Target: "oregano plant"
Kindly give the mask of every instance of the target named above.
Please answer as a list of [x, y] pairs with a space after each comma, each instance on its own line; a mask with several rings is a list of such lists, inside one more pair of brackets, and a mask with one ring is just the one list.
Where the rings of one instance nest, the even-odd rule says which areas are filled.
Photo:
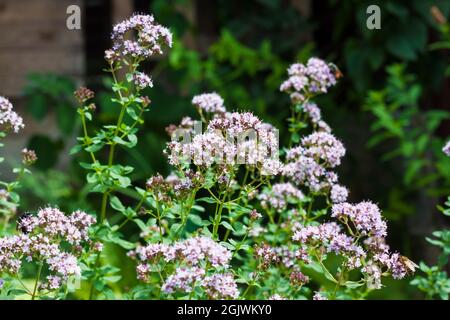
[[[172, 36], [169, 29], [158, 24], [151, 15], [136, 15], [114, 26], [112, 34], [113, 47], [105, 52], [106, 70], [110, 74], [117, 116], [112, 122], [94, 130], [91, 124], [96, 116], [95, 93], [84, 86], [75, 92], [82, 132], [71, 154], [82, 152], [85, 160], [79, 164], [86, 170], [86, 182], [98, 205], [94, 216], [80, 210], [69, 215], [50, 205], [17, 220], [17, 231], [9, 229], [0, 242], [1, 295], [12, 295], [17, 288], [32, 299], [78, 297], [88, 299], [357, 299], [366, 298], [371, 291], [382, 288], [384, 277], [402, 278], [414, 272], [416, 265], [409, 259], [390, 249], [386, 242], [387, 225], [378, 206], [370, 201], [347, 203], [349, 190], [340, 184], [337, 171], [346, 153], [343, 143], [333, 135], [314, 99], [337, 85], [342, 74], [336, 66], [314, 57], [303, 63], [293, 63], [287, 71], [287, 78], [280, 86], [281, 94], [289, 94], [291, 115], [287, 121], [291, 135], [289, 146], [280, 146], [278, 130], [252, 113], [228, 106], [217, 92], [206, 93], [192, 97], [192, 107], [198, 112], [198, 118], [183, 117], [178, 125], [168, 125], [169, 140], [164, 152], [172, 172], [166, 176], [159, 174], [149, 177], [145, 184], [132, 180], [133, 166], [117, 161], [117, 155], [136, 147], [145, 112], [152, 109], [151, 97], [145, 95], [146, 88], [154, 86], [151, 77], [143, 72], [143, 63], [172, 46]], [[105, 246], [120, 246], [135, 264], [138, 286], [117, 290], [124, 271], [114, 266], [107, 255], [114, 251], [104, 250]], [[32, 283], [23, 283], [21, 266], [30, 263], [34, 265]], [[140, 230], [140, 240], [131, 239], [122, 229], [129, 224], [135, 224]], [[11, 115], [5, 117], [8, 127], [20, 127]], [[1, 100], [2, 125], [5, 100]], [[78, 279], [78, 285], [73, 285], [72, 278]], [[7, 206], [1, 201], [0, 208]]]

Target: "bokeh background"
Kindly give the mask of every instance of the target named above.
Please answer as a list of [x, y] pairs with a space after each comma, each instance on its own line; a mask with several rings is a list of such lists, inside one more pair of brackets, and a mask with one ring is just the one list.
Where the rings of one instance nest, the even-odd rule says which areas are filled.
[[[81, 207], [96, 211], [98, 203], [86, 191], [83, 171], [78, 164], [82, 156], [69, 156], [80, 128], [72, 92], [82, 84], [96, 91], [97, 126], [107, 123], [116, 116], [116, 106], [111, 104], [103, 57], [104, 50], [109, 48], [112, 25], [128, 17], [134, 12], [153, 13], [158, 22], [169, 27], [175, 36], [174, 47], [164, 56], [151, 61], [145, 67], [154, 79], [155, 87], [147, 92], [152, 101], [152, 110], [146, 114], [146, 123], [137, 147], [131, 153], [119, 155], [121, 161], [131, 163], [136, 169], [133, 178], [137, 184], [157, 172], [167, 174], [170, 169], [162, 152], [167, 139], [165, 127], [194, 112], [190, 104], [193, 95], [206, 91], [216, 91], [224, 98], [228, 109], [249, 110], [280, 128], [282, 139], [287, 140], [288, 97], [278, 91], [289, 64], [316, 56], [335, 63], [345, 76], [330, 93], [317, 99], [326, 120], [347, 147], [347, 154], [339, 171], [341, 182], [349, 188], [351, 201], [373, 200], [379, 204], [389, 222], [389, 242], [392, 248], [417, 261], [436, 262], [437, 251], [424, 240], [433, 230], [448, 228], [449, 222], [436, 208], [450, 193], [450, 163], [440, 150], [450, 134], [449, 23], [450, 1], [414, 0], [369, 1], [357, 0], [46, 0], [0, 0], [0, 94], [11, 99], [28, 124], [23, 135], [10, 135], [6, 150], [7, 164], [1, 167], [2, 178], [9, 176], [11, 167], [20, 160], [20, 151], [24, 146], [35, 149], [39, 158], [32, 176], [27, 177], [21, 190], [23, 203], [19, 211], [33, 211], [46, 204], [54, 204], [68, 210]], [[388, 287], [374, 294], [372, 298], [420, 298], [408, 280], [391, 282]], [[66, 8], [74, 3], [82, 8], [82, 30], [68, 30]], [[366, 28], [367, 6], [377, 4], [381, 9], [381, 30], [370, 30]], [[130, 280], [135, 276], [130, 265]]]

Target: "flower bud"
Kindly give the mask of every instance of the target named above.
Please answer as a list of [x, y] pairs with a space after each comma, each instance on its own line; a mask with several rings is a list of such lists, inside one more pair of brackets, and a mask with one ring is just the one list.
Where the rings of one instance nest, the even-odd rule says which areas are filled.
[[25, 148], [22, 151], [23, 160], [22, 161], [24, 165], [29, 166], [34, 164], [37, 160], [38, 159], [36, 154], [34, 150], [29, 150]]
[[85, 87], [81, 87], [75, 91], [74, 94], [79, 103], [82, 104], [87, 101], [95, 97], [93, 96], [95, 95], [93, 91]]

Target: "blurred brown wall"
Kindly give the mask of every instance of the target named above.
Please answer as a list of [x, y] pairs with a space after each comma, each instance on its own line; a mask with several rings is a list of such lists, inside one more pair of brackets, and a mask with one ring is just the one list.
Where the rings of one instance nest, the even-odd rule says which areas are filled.
[[[79, 5], [83, 11], [83, 0], [0, 0], [0, 95], [10, 99], [19, 113], [24, 117], [26, 128], [19, 134], [9, 134], [6, 144], [6, 149], [2, 149], [2, 156], [6, 155], [7, 161], [17, 161], [20, 156], [20, 150], [25, 147], [30, 136], [34, 134], [43, 133], [57, 138], [59, 132], [53, 114], [43, 120], [37, 123], [25, 112], [22, 96], [22, 91], [28, 74], [34, 72], [43, 73], [52, 72], [69, 76], [81, 83], [84, 73], [84, 63], [83, 30], [69, 30], [66, 25], [68, 5]], [[11, 171], [2, 169], [2, 174], [8, 176]]]
[[72, 76], [76, 78], [81, 78], [84, 72], [83, 33], [79, 30], [69, 30], [66, 26], [67, 15], [66, 10], [69, 5], [78, 5], [82, 8], [82, 0], [0, 0], [0, 94], [9, 97], [19, 97], [25, 81], [26, 75], [31, 72], [54, 72]]

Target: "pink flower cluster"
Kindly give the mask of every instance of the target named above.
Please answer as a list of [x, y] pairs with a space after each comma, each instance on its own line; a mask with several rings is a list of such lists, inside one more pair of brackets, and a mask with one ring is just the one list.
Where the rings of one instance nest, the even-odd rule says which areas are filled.
[[361, 272], [365, 275], [368, 287], [381, 288], [381, 277], [386, 269], [396, 279], [402, 278], [408, 273], [414, 271], [415, 264], [397, 253], [390, 253], [390, 247], [385, 243], [386, 229], [386, 224], [383, 220], [379, 208], [374, 204], [370, 202], [362, 202], [354, 205], [347, 203], [341, 203], [333, 205], [332, 210], [332, 217], [336, 218], [344, 224], [351, 236], [347, 235], [341, 226], [334, 222], [329, 222], [318, 225], [302, 226], [297, 226], [292, 239], [299, 242], [303, 245], [321, 246], [330, 252], [346, 257], [346, 265], [348, 269], [360, 268]]
[[236, 145], [227, 140], [220, 132], [208, 131], [202, 134], [195, 135], [189, 149], [189, 152], [194, 164], [199, 165], [210, 166], [215, 163], [235, 163], [236, 159], [237, 148]]
[[[345, 149], [342, 143], [331, 134], [326, 132], [315, 132], [303, 138], [300, 145], [291, 149], [287, 153], [286, 158], [288, 162], [283, 169], [283, 175], [289, 178], [298, 185], [304, 185], [310, 188], [313, 192], [317, 192], [325, 190], [330, 190], [336, 183], [338, 179], [337, 174], [326, 169], [335, 167], [341, 164], [341, 159], [345, 154]], [[344, 189], [335, 189], [335, 197], [339, 191], [339, 197], [344, 198]]]
[[16, 134], [19, 130], [24, 128], [23, 120], [17, 113], [13, 111], [13, 107], [9, 100], [4, 97], [0, 96], [0, 130], [3, 126], [7, 130], [12, 129]]
[[286, 267], [288, 268], [292, 268], [295, 270], [299, 269], [297, 262], [297, 260], [303, 260], [300, 258], [302, 258], [298, 251], [294, 251], [290, 250], [288, 246], [279, 246], [281, 247], [277, 247], [273, 248], [273, 249], [278, 257], [281, 264]]
[[373, 237], [369, 237], [363, 242], [373, 254], [372, 259], [365, 265], [370, 267], [362, 271], [369, 272], [369, 276], [373, 277], [374, 284], [377, 284], [377, 288], [381, 287], [380, 278], [376, 277], [378, 274], [375, 270], [374, 264], [378, 265], [378, 269], [385, 269], [391, 273], [394, 279], [400, 279], [404, 277], [408, 274], [414, 272], [417, 265], [404, 256], [402, 256], [398, 253], [390, 253], [390, 248], [385, 242], [385, 238]]
[[141, 262], [137, 267], [138, 278], [144, 281], [148, 281], [150, 273], [152, 272], [151, 265], [157, 263], [161, 258], [167, 263], [176, 263], [184, 265], [176, 268], [174, 273], [169, 276], [165, 281], [162, 287], [162, 291], [171, 294], [175, 292], [191, 292], [196, 285], [203, 287], [208, 296], [215, 299], [237, 298], [239, 294], [235, 281], [231, 274], [215, 273], [208, 275], [205, 267], [209, 266], [215, 269], [227, 269], [232, 256], [229, 250], [207, 237], [200, 236], [173, 243], [172, 245], [162, 244], [150, 244], [144, 247], [137, 248], [135, 251], [130, 252], [130, 256], [136, 256]]
[[255, 245], [254, 248], [254, 253], [255, 257], [259, 260], [260, 264], [259, 263], [259, 268], [266, 269], [271, 265], [275, 263], [279, 262], [279, 258], [277, 254], [273, 248], [264, 242], [263, 244]]
[[348, 197], [348, 193], [349, 193], [347, 188], [342, 186], [338, 184], [334, 184], [331, 188], [330, 194], [330, 198], [333, 203], [339, 203], [344, 202], [346, 201]]
[[270, 265], [274, 264], [279, 263], [285, 267], [294, 269], [294, 271], [299, 271], [299, 267], [296, 261], [301, 260], [307, 262], [310, 260], [306, 257], [306, 252], [301, 248], [295, 251], [291, 250], [288, 246], [273, 247], [265, 243], [254, 245], [254, 254], [256, 258], [260, 261], [260, 267], [264, 269], [268, 268]]
[[151, 77], [146, 74], [142, 72], [136, 72], [133, 76], [133, 80], [135, 85], [138, 89], [142, 90], [148, 87], [153, 87], [153, 83]]
[[342, 143], [333, 135], [329, 133], [325, 132], [315, 132], [301, 139], [301, 146], [302, 150], [300, 152], [302, 155], [313, 158], [325, 166], [332, 168], [340, 165], [341, 159], [345, 154], [346, 151]]
[[210, 299], [236, 299], [239, 295], [239, 291], [236, 283], [232, 275], [227, 273], [223, 274], [216, 273], [209, 276], [205, 276], [205, 269], [198, 267], [178, 267], [174, 273], [167, 278], [162, 287], [162, 291], [168, 294], [172, 294], [178, 292], [189, 293], [193, 291], [195, 287], [202, 287]]
[[304, 185], [314, 192], [319, 192], [328, 189], [337, 182], [338, 178], [337, 174], [327, 170], [322, 166], [313, 158], [304, 156], [303, 155], [296, 158], [284, 165], [282, 174], [286, 177], [291, 179], [296, 184], [300, 186]]
[[387, 227], [386, 222], [382, 219], [380, 210], [377, 205], [376, 205], [371, 202], [367, 201], [365, 202], [361, 202], [357, 204], [342, 203], [334, 204], [332, 208], [332, 217], [342, 220], [350, 220], [358, 232], [365, 236], [385, 237], [387, 234]]
[[208, 130], [218, 130], [222, 131], [228, 135], [232, 137], [236, 137], [250, 130], [267, 135], [270, 131], [264, 123], [257, 117], [250, 112], [242, 112], [244, 113], [236, 112], [226, 112], [223, 116], [219, 116], [210, 121], [208, 125]]
[[443, 150], [444, 153], [448, 156], [450, 156], [450, 139], [445, 145], [442, 150]]
[[306, 65], [299, 63], [295, 63], [288, 68], [288, 72], [289, 78], [280, 85], [280, 90], [291, 94], [291, 98], [294, 103], [303, 103], [310, 95], [320, 93], [327, 93], [328, 88], [336, 84], [336, 79], [333, 66], [329, 65], [322, 60], [314, 57], [309, 59]]
[[287, 300], [287, 299], [278, 294], [275, 294], [271, 296], [270, 295], [269, 300]]
[[[217, 132], [221, 132], [227, 140], [232, 142], [236, 145], [237, 141], [237, 153], [238, 163], [256, 164], [256, 162], [263, 162], [272, 156], [277, 154], [279, 147], [279, 142], [277, 132], [272, 126], [261, 121], [260, 119], [249, 112], [235, 112], [231, 113], [225, 113], [223, 116], [214, 118], [208, 125], [207, 131]], [[267, 167], [266, 167], [267, 171], [275, 171]], [[275, 164], [273, 161], [272, 166]]]
[[6, 201], [9, 197], [9, 192], [5, 189], [0, 189], [0, 201], [3, 201], [1, 200]]
[[226, 111], [225, 107], [224, 106], [224, 101], [217, 93], [213, 92], [214, 93], [206, 93], [194, 96], [192, 100], [192, 103], [194, 106], [202, 111], [209, 113], [225, 113]]
[[[130, 56], [135, 58], [146, 59], [156, 54], [162, 54], [163, 52], [161, 46], [164, 44], [170, 47], [172, 46], [172, 34], [168, 29], [156, 23], [152, 15], [145, 15], [135, 14], [130, 18], [114, 26], [112, 34], [113, 48], [105, 53], [108, 60], [113, 60], [115, 56]], [[125, 39], [125, 35], [129, 32], [136, 32], [136, 41]]]
[[[278, 160], [278, 159], [274, 158], [270, 158], [265, 160], [264, 159], [260, 159], [261, 165], [260, 169], [261, 175], [270, 176], [275, 176], [281, 173], [283, 169], [283, 163]], [[254, 164], [251, 161], [250, 164]]]
[[183, 172], [183, 176], [179, 177], [173, 173], [168, 176], [164, 179], [160, 174], [158, 174], [148, 179], [146, 183], [146, 189], [159, 201], [163, 201], [167, 202], [170, 201], [173, 195], [177, 197], [182, 197], [189, 193], [193, 189], [199, 187], [203, 183], [204, 179], [200, 172], [188, 169]]
[[258, 199], [261, 201], [261, 205], [265, 208], [271, 207], [278, 211], [281, 211], [285, 209], [290, 201], [294, 201], [297, 202], [305, 197], [304, 196], [303, 193], [293, 185], [290, 183], [279, 183], [273, 185], [270, 191], [268, 190], [258, 195]]
[[[47, 282], [42, 284], [41, 287], [51, 290], [59, 288], [63, 282], [67, 280], [70, 276], [75, 276], [80, 275], [80, 268], [76, 256], [81, 253], [83, 242], [90, 243], [88, 235], [88, 229], [94, 223], [96, 219], [81, 211], [77, 211], [68, 216], [55, 208], [45, 208], [40, 210], [36, 216], [29, 215], [22, 218], [18, 223], [18, 227], [24, 234], [0, 238], [0, 272], [15, 274], [19, 273], [21, 268], [23, 259], [29, 262], [34, 261], [38, 263], [45, 263], [50, 274], [47, 277]], [[63, 241], [73, 245], [71, 252], [64, 251], [65, 246], [62, 246]]]
[[216, 114], [216, 117], [210, 121], [204, 133], [194, 135], [192, 140], [184, 141], [172, 141], [167, 145], [166, 154], [168, 154], [170, 164], [175, 165], [192, 161], [196, 166], [210, 166], [214, 164], [246, 164], [254, 166], [260, 166], [262, 174], [271, 175], [277, 174], [281, 171], [282, 165], [276, 157], [278, 150], [278, 136], [272, 127], [269, 127], [251, 113], [241, 113], [235, 112], [231, 113]]
[[205, 277], [203, 281], [202, 280], [202, 285], [205, 289], [208, 296], [213, 299], [237, 299], [239, 296], [239, 291], [236, 283], [234, 279], [233, 275], [228, 273], [229, 274], [214, 274], [210, 276]]
[[302, 109], [308, 116], [310, 120], [313, 124], [317, 124], [318, 122], [322, 120], [321, 111], [317, 104], [312, 102], [308, 102], [304, 104], [303, 103]]
[[297, 286], [301, 286], [309, 282], [309, 277], [304, 275], [304, 274], [299, 271], [293, 271], [290, 275], [290, 280], [291, 284]]
[[[142, 262], [139, 267], [141, 271], [144, 270], [148, 271], [148, 268], [142, 267], [148, 264], [157, 262], [161, 258], [167, 262], [172, 262], [177, 261], [185, 263], [191, 266], [199, 266], [202, 262], [207, 261], [215, 268], [220, 267], [227, 268], [231, 257], [231, 253], [229, 250], [207, 237], [195, 237], [177, 242], [171, 245], [165, 244], [150, 244], [146, 246], [137, 248], [136, 250], [131, 252], [130, 255], [135, 255]], [[147, 272], [142, 273], [138, 271], [138, 275], [141, 280], [147, 279]]]
[[320, 108], [315, 103], [311, 102], [307, 102], [302, 105], [302, 110], [308, 117], [313, 126], [317, 131], [321, 131], [330, 133], [331, 129], [327, 123], [322, 119], [321, 112]]
[[89, 237], [88, 232], [91, 225], [95, 224], [96, 220], [94, 217], [82, 211], [76, 211], [68, 216], [56, 208], [49, 207], [39, 210], [36, 216], [32, 215], [26, 216], [19, 220], [18, 227], [26, 234], [38, 231], [52, 238], [61, 237], [72, 245], [79, 245], [83, 241], [88, 241]]
[[318, 225], [312, 225], [305, 227], [303, 227], [299, 230], [295, 231], [292, 239], [301, 243], [301, 244], [320, 245], [324, 246], [328, 252], [333, 252], [336, 254], [340, 254], [348, 258], [348, 267], [352, 269], [362, 266], [362, 260], [366, 255], [362, 247], [354, 243], [354, 239], [342, 232], [341, 228], [337, 223], [331, 222]]
[[313, 300], [328, 300], [324, 295], [319, 292], [315, 292], [314, 297], [313, 295]]
[[178, 291], [188, 293], [193, 291], [196, 285], [200, 284], [205, 276], [205, 270], [200, 267], [181, 267], [177, 268], [175, 272], [167, 278], [161, 288], [162, 291], [168, 294], [174, 293]]

